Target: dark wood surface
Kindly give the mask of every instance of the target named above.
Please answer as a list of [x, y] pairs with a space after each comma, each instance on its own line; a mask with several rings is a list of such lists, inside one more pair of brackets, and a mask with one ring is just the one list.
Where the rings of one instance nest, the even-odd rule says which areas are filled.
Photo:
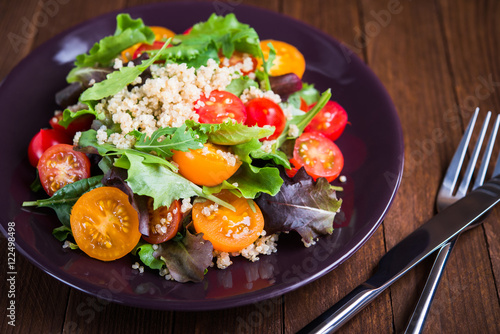
[[[6, 295], [2, 292], [0, 307], [0, 333], [7, 333], [255, 333], [294, 333], [329, 307], [370, 276], [381, 256], [389, 249], [433, 215], [435, 196], [445, 170], [471, 112], [476, 106], [498, 113], [500, 108], [500, 2], [492, 0], [468, 1], [436, 0], [419, 1], [321, 0], [294, 1], [276, 0], [232, 0], [231, 5], [242, 3], [262, 7], [291, 16], [314, 26], [346, 44], [370, 66], [386, 87], [396, 106], [403, 128], [405, 144], [405, 166], [403, 180], [395, 201], [382, 225], [365, 245], [337, 269], [308, 285], [278, 298], [255, 305], [213, 312], [167, 312], [146, 310], [112, 304], [93, 303], [95, 299], [63, 284], [39, 270], [20, 255], [18, 261], [17, 296], [16, 327], [8, 326], [6, 315]], [[483, 225], [465, 233], [458, 242], [448, 264], [425, 327], [425, 333], [500, 333], [500, 210], [496, 209]], [[0, 79], [5, 77], [14, 66], [34, 48], [56, 34], [76, 24], [110, 11], [149, 2], [138, 0], [83, 1], [79, 0], [2, 0], [0, 4]], [[403, 331], [433, 262], [430, 258], [398, 281], [338, 332], [345, 333], [398, 333]], [[51, 3], [53, 11], [47, 22], [36, 23], [36, 19]], [[0, 285], [4, 291], [7, 269], [4, 263], [0, 272]], [[6, 240], [0, 237], [0, 254], [7, 254]], [[13, 44], [7, 37], [9, 33], [18, 34], [22, 39]], [[82, 312], [81, 305], [87, 305], [86, 309], [96, 312]], [[30, 22], [37, 28], [31, 30], [27, 28]]]

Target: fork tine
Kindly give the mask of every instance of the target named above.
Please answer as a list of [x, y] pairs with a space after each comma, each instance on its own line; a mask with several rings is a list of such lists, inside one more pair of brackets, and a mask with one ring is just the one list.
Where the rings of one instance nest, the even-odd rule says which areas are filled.
[[482, 126], [481, 131], [475, 146], [473, 152], [466, 169], [464, 176], [456, 194], [456, 196], [461, 197], [466, 196], [470, 183], [480, 152], [491, 116], [491, 112], [488, 112]]
[[472, 134], [479, 111], [477, 107], [461, 140], [447, 170], [439, 192], [440, 193], [444, 192], [448, 195], [452, 195], [454, 189], [457, 182], [458, 178], [464, 159]]
[[[500, 115], [497, 115], [497, 117], [490, 135], [485, 152], [484, 153], [480, 168], [478, 174], [474, 183], [473, 188], [474, 189], [482, 185], [484, 181], [490, 160], [498, 131], [500, 124]], [[498, 161], [497, 164], [498, 166]]]
[[[499, 155], [495, 165], [494, 170], [492, 174], [492, 177], [496, 177], [496, 176], [500, 175], [500, 153]], [[497, 118], [497, 124], [499, 121], [500, 115], [498, 115]]]

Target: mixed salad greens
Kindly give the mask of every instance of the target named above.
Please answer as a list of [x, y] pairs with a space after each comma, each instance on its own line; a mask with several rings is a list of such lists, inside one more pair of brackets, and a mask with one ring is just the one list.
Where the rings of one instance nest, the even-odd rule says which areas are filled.
[[[306, 63], [302, 54], [290, 44], [275, 40], [261, 41], [253, 28], [238, 21], [233, 14], [222, 16], [212, 15], [207, 21], [198, 23], [181, 35], [162, 27], [149, 27], [140, 19], [133, 19], [127, 14], [119, 14], [115, 33], [97, 42], [88, 53], [79, 55], [67, 77], [68, 87], [56, 94], [56, 101], [64, 110], [49, 121], [53, 129], [43, 129], [30, 141], [29, 160], [37, 169], [38, 180], [33, 184], [34, 190], [43, 188], [50, 197], [22, 204], [54, 209], [62, 225], [54, 229], [53, 234], [58, 240], [99, 260], [112, 261], [132, 252], [146, 266], [168, 273], [170, 278], [180, 282], [200, 282], [216, 255], [223, 253], [235, 255], [257, 242], [279, 232], [297, 231], [307, 247], [318, 238], [333, 231], [333, 220], [341, 205], [336, 196], [337, 188], [328, 183], [339, 176], [343, 166], [342, 154], [334, 142], [341, 134], [347, 122], [347, 115], [342, 107], [332, 100], [330, 90], [320, 94], [312, 85], [301, 82]], [[134, 90], [152, 78], [152, 70], [176, 64], [187, 64], [183, 69], [195, 68], [195, 73], [214, 64], [232, 69], [230, 83], [222, 90], [215, 89], [201, 94], [192, 109], [194, 113], [179, 126], [167, 126], [147, 131], [140, 127], [122, 134], [123, 128], [103, 106], [113, 96]], [[116, 144], [108, 139], [113, 136], [127, 139], [128, 145]]]

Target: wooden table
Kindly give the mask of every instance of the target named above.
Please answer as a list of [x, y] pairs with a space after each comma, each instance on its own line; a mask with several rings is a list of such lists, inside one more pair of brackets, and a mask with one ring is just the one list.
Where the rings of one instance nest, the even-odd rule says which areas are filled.
[[[381, 80], [392, 97], [401, 119], [406, 147], [404, 177], [395, 201], [382, 225], [368, 242], [353, 256], [332, 272], [306, 286], [278, 298], [272, 303], [260, 304], [213, 312], [167, 312], [139, 309], [112, 304], [101, 305], [93, 298], [61, 283], [41, 271], [22, 257], [18, 255], [18, 271], [22, 272], [17, 281], [18, 300], [16, 328], [7, 324], [6, 312], [7, 302], [3, 291], [1, 302], [0, 333], [151, 333], [156, 332], [195, 333], [233, 333], [237, 332], [266, 333], [294, 333], [370, 276], [382, 255], [435, 213], [434, 202], [441, 178], [459, 140], [471, 112], [477, 105], [484, 110], [500, 111], [500, 1], [456, 1], [446, 0], [408, 1], [386, 0], [335, 1], [233, 0], [227, 4], [234, 7], [243, 2], [285, 14], [317, 27], [346, 44], [367, 63]], [[457, 243], [438, 291], [426, 325], [426, 333], [500, 333], [500, 210], [496, 209], [483, 225], [464, 234]], [[82, 1], [78, 0], [19, 0], [0, 2], [0, 79], [4, 77], [29, 52], [54, 35], [76, 24], [110, 11], [148, 2], [139, 0]], [[396, 283], [344, 327], [341, 333], [398, 333], [404, 330], [432, 263], [430, 258]], [[0, 237], [0, 254], [7, 254], [7, 241]], [[2, 265], [0, 276], [1, 286], [5, 287], [6, 266]], [[23, 37], [15, 43], [8, 39], [9, 32]], [[43, 11], [50, 13], [47, 21], [42, 21]]]

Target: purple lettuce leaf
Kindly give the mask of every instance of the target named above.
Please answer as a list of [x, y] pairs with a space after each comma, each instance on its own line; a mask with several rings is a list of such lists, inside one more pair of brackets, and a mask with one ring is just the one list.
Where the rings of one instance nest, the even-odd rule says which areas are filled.
[[155, 253], [155, 257], [161, 258], [165, 263], [172, 277], [179, 282], [201, 282], [204, 277], [205, 270], [211, 265], [213, 257], [212, 253], [213, 249], [211, 242], [203, 239], [201, 234], [191, 234], [186, 228], [186, 235], [180, 240], [173, 239], [167, 242], [160, 244]]
[[296, 230], [301, 236], [305, 244], [311, 244], [313, 240], [322, 235], [333, 233], [333, 222], [336, 214], [339, 210], [341, 205], [341, 200], [337, 199], [336, 194], [335, 187], [329, 184], [325, 178], [319, 178], [316, 182], [301, 168], [293, 178], [289, 178], [281, 168], [280, 171], [284, 182], [279, 192], [274, 197], [267, 194], [262, 194], [256, 201], [264, 216], [265, 222], [265, 229], [268, 234], [279, 232]]

